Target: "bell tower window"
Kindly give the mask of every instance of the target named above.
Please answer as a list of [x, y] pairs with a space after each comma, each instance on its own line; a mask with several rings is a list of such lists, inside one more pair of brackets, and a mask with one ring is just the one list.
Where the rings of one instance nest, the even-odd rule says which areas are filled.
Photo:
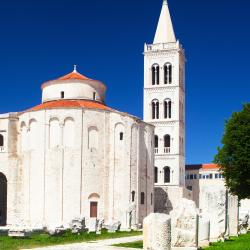
[[96, 98], [96, 92], [93, 92], [93, 99], [95, 102]]
[[172, 82], [172, 65], [170, 63], [166, 63], [164, 66], [164, 84], [171, 84]]
[[153, 100], [152, 103], [152, 119], [159, 119], [159, 101], [157, 100]]
[[172, 116], [172, 103], [170, 99], [166, 99], [164, 102], [164, 117], [165, 119], [169, 118], [169, 120]]
[[151, 69], [152, 73], [152, 85], [159, 85], [160, 72], [160, 68], [158, 64], [154, 64]]
[[64, 99], [65, 95], [64, 91], [61, 91], [61, 99]]

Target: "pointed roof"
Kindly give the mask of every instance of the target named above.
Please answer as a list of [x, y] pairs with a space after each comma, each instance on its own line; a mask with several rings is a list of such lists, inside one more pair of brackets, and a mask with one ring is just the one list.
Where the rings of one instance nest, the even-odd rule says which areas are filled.
[[167, 43], [176, 42], [176, 39], [173, 27], [169, 9], [168, 6], [167, 0], [164, 0], [163, 3], [161, 12], [158, 24], [157, 29], [154, 40], [153, 44], [163, 43]]
[[74, 65], [74, 70], [70, 73], [66, 75], [59, 78], [57, 79], [60, 80], [67, 80], [71, 79], [84, 80], [90, 80], [90, 79], [83, 75], [77, 72], [76, 67], [76, 65]]

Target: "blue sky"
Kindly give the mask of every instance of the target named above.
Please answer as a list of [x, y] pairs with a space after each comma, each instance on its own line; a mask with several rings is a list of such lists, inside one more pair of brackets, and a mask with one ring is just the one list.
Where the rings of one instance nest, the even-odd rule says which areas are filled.
[[[107, 104], [114, 108], [142, 117], [143, 105], [143, 42], [152, 43], [161, 8], [162, 0], [129, 0], [125, 1], [103, 0], [94, 1], [76, 0], [39, 0], [35, 1], [27, 0], [11, 0], [1, 2], [0, 15], [0, 29], [1, 33], [0, 52], [0, 82], [1, 86], [0, 113], [4, 113], [12, 111], [21, 111], [40, 103], [41, 97], [40, 85], [46, 80], [53, 79], [72, 71], [73, 64], [77, 64], [80, 72], [91, 78], [99, 79], [105, 82], [108, 88], [107, 95]], [[177, 38], [181, 41], [185, 49], [187, 58], [186, 73], [186, 140], [187, 163], [206, 163], [212, 161], [221, 139], [225, 120], [229, 118], [232, 112], [240, 110], [243, 103], [249, 102], [250, 96], [249, 63], [250, 53], [250, 17], [249, 13], [250, 2], [246, 0], [168, 0]]]

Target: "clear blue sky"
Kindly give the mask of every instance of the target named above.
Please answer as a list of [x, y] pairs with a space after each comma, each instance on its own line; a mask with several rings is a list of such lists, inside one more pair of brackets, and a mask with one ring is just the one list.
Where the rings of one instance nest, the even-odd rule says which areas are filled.
[[[0, 27], [1, 31], [0, 54], [0, 79], [1, 87], [0, 114], [12, 111], [21, 111], [40, 103], [41, 95], [40, 86], [42, 82], [65, 74], [73, 70], [73, 64], [78, 64], [78, 70], [87, 76], [104, 81], [108, 87], [107, 98], [107, 104], [114, 108], [142, 117], [143, 105], [143, 42], [152, 43], [161, 8], [162, 0], [128, 0], [124, 1], [106, 0], [91, 1], [81, 0], [9, 0], [1, 2], [0, 11]], [[212, 161], [221, 139], [225, 120], [229, 118], [232, 112], [240, 110], [243, 103], [249, 102], [250, 96], [249, 64], [250, 52], [250, 0], [168, 0], [177, 38], [181, 41], [186, 51], [187, 62], [186, 79], [186, 139], [187, 163], [204, 163]]]

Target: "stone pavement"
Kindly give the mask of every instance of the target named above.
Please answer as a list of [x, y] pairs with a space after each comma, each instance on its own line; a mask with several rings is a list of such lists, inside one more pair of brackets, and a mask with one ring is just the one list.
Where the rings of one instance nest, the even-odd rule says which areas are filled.
[[40, 248], [36, 248], [33, 250], [134, 250], [134, 248], [127, 248], [113, 247], [110, 245], [124, 243], [130, 242], [139, 241], [143, 239], [143, 236], [133, 236], [131, 237], [127, 237], [111, 239], [105, 240], [95, 241], [84, 243], [80, 243], [64, 245], [53, 246]]

